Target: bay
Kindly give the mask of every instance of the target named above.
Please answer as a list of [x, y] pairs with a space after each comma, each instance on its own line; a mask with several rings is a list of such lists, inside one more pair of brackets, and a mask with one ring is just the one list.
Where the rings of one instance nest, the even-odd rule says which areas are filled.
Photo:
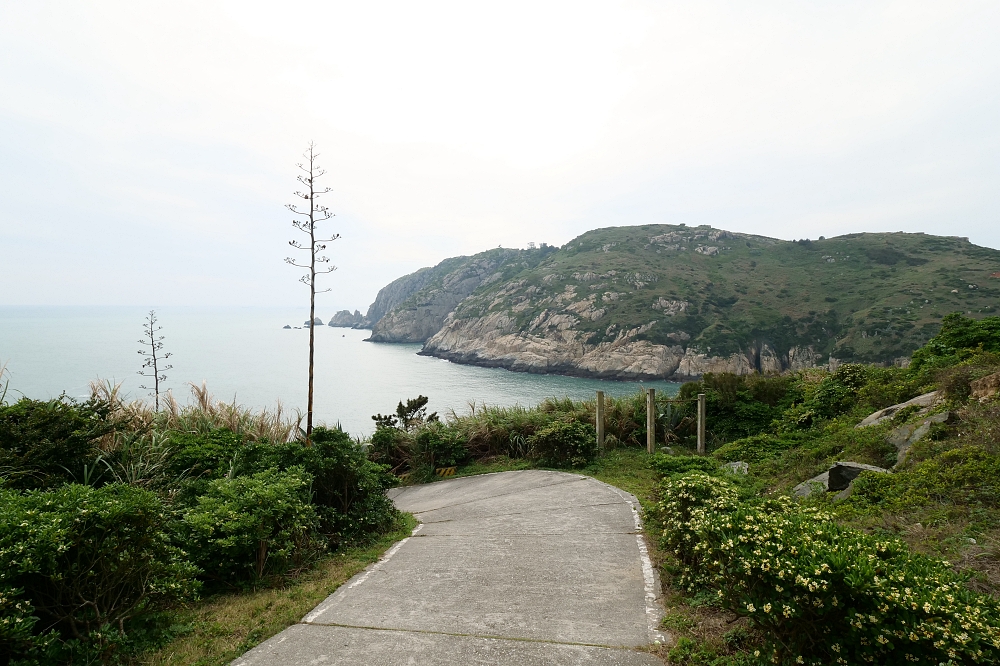
[[[598, 389], [615, 396], [633, 393], [644, 386], [674, 395], [680, 384], [665, 382], [637, 383], [511, 372], [503, 369], [469, 366], [417, 355], [421, 345], [364, 342], [370, 331], [317, 326], [314, 417], [320, 422], [339, 425], [355, 436], [365, 436], [373, 430], [372, 414], [393, 412], [398, 401], [422, 395], [429, 396], [429, 409], [443, 415], [468, 413], [471, 404], [533, 406], [548, 397], [592, 398]], [[286, 410], [306, 409], [308, 328], [282, 329], [284, 325], [301, 326], [305, 318], [301, 308], [227, 307], [218, 308], [166, 307], [156, 309], [166, 351], [171, 353], [165, 386], [183, 403], [190, 397], [188, 384], [205, 382], [215, 397], [255, 408], [274, 408], [280, 399]], [[148, 392], [141, 389], [139, 343], [148, 307], [0, 306], [0, 366], [6, 363], [9, 382], [7, 402], [22, 396], [46, 400], [64, 393], [75, 398], [86, 398], [91, 380], [121, 382], [123, 391], [131, 397], [146, 399]], [[326, 321], [334, 313], [316, 313]]]

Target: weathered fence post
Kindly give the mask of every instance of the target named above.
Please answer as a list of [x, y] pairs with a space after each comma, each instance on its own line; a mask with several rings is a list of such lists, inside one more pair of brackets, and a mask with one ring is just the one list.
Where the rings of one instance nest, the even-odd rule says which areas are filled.
[[706, 453], [705, 435], [706, 407], [706, 395], [702, 393], [697, 395], [697, 453], [702, 455]]
[[598, 452], [601, 453], [604, 451], [605, 443], [605, 417], [604, 392], [599, 390], [596, 393], [596, 405], [595, 422], [597, 437], [597, 442]]
[[655, 428], [656, 416], [655, 393], [655, 389], [649, 388], [647, 394], [647, 451], [651, 454], [655, 452]]

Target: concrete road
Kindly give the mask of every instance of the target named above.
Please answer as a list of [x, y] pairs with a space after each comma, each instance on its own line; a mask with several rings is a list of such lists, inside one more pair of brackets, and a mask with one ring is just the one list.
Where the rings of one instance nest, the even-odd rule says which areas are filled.
[[393, 546], [380, 561], [346, 583], [298, 623], [232, 662], [237, 666], [271, 666], [298, 664], [366, 664], [392, 666], [407, 664], [480, 664], [632, 666], [661, 664], [657, 658], [634, 649], [666, 638], [656, 630], [662, 614], [657, 580], [638, 527], [638, 504], [633, 496], [588, 477], [557, 472], [533, 470], [462, 478], [390, 491], [396, 505], [421, 521], [412, 536]]

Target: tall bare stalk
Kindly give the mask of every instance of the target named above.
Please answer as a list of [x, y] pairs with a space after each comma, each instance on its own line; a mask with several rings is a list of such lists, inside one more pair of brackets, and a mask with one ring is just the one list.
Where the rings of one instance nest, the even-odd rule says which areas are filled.
[[329, 259], [321, 254], [327, 247], [326, 243], [339, 239], [339, 234], [333, 234], [328, 238], [317, 238], [317, 224], [333, 217], [328, 208], [317, 203], [319, 197], [331, 191], [330, 187], [318, 188], [316, 180], [327, 173], [315, 163], [319, 156], [315, 151], [315, 144], [311, 142], [304, 155], [306, 162], [297, 165], [302, 172], [297, 178], [309, 191], [305, 192], [297, 191], [293, 194], [307, 202], [308, 209], [300, 210], [298, 204], [288, 204], [287, 208], [300, 218], [292, 219], [292, 226], [309, 237], [308, 243], [292, 239], [289, 243], [295, 249], [308, 251], [309, 255], [309, 263], [299, 263], [291, 257], [286, 257], [285, 261], [294, 266], [308, 269], [308, 273], [299, 279], [310, 288], [308, 379], [306, 446], [312, 445], [310, 440], [313, 427], [315, 325], [315, 298], [317, 293], [322, 293], [331, 289], [316, 291], [316, 276], [337, 270], [335, 266], [329, 265], [317, 270], [317, 265], [329, 264]]
[[173, 354], [162, 352], [164, 336], [156, 334], [163, 328], [157, 325], [157, 319], [155, 315], [155, 311], [151, 310], [148, 314], [144, 326], [144, 337], [138, 341], [144, 347], [137, 352], [144, 357], [142, 368], [138, 373], [142, 376], [153, 378], [153, 387], [139, 386], [144, 390], [151, 390], [154, 397], [156, 410], [159, 410], [160, 381], [166, 381], [166, 374], [161, 374], [173, 366], [162, 364]]

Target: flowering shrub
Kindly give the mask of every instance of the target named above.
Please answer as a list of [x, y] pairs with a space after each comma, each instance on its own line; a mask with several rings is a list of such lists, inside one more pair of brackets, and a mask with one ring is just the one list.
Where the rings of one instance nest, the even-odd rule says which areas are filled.
[[760, 661], [781, 664], [903, 664], [1000, 663], [1000, 608], [994, 599], [968, 591], [961, 576], [950, 569], [947, 562], [912, 554], [897, 540], [879, 538], [836, 525], [829, 514], [796, 506], [789, 498], [739, 503], [735, 489], [725, 481], [699, 473], [664, 482], [659, 509], [663, 524], [662, 544], [680, 560], [679, 582], [688, 589], [703, 588], [714, 590], [722, 606], [749, 619], [763, 631], [767, 644]]

